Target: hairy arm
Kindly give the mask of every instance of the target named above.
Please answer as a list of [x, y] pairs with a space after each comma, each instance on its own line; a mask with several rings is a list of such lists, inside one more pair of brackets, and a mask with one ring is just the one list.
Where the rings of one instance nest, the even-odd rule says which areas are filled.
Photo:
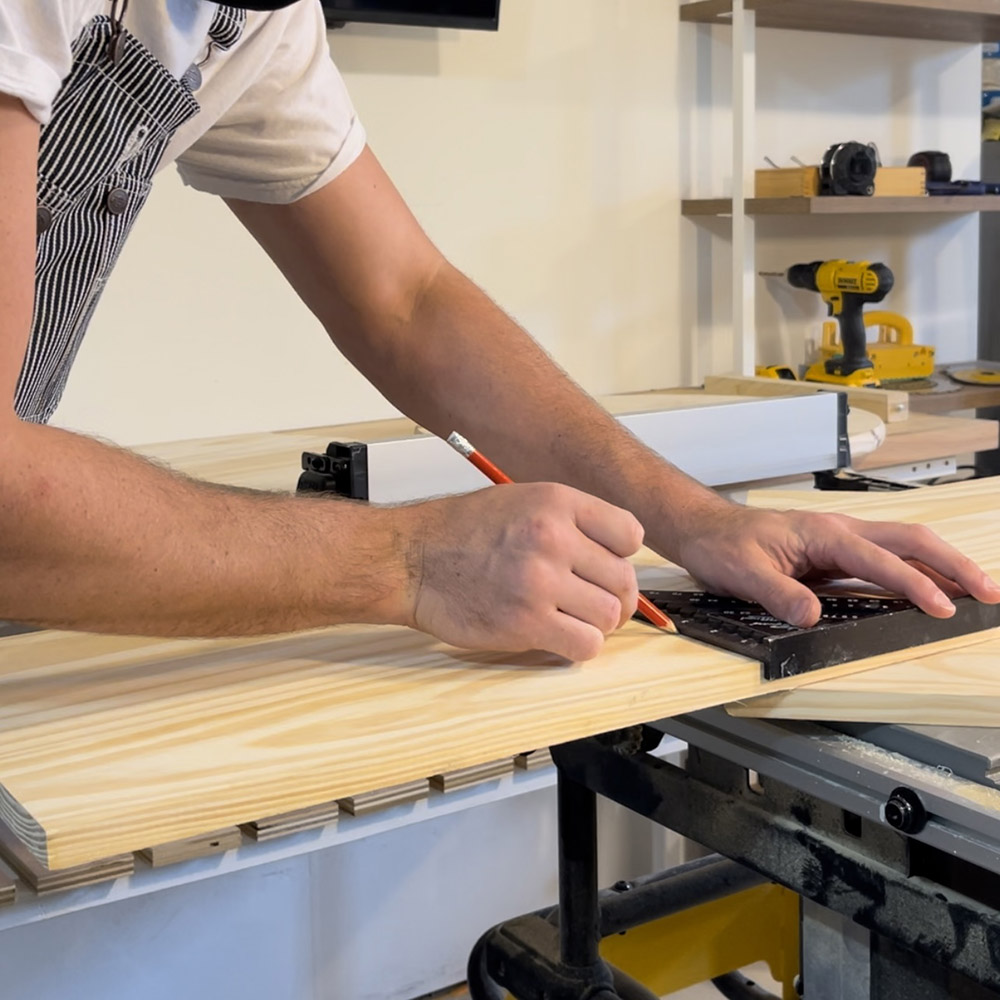
[[819, 601], [798, 579], [812, 575], [859, 576], [905, 594], [933, 615], [949, 615], [953, 608], [936, 580], [912, 563], [919, 563], [983, 600], [1000, 601], [1000, 590], [971, 562], [921, 526], [876, 525], [841, 517], [754, 511], [723, 500], [645, 448], [573, 383], [524, 331], [442, 257], [426, 237], [369, 149], [337, 180], [295, 204], [279, 207], [232, 201], [231, 206], [289, 278], [346, 356], [404, 412], [441, 436], [457, 429], [520, 481], [561, 481], [632, 512], [644, 526], [647, 543], [683, 565], [713, 590], [761, 601], [779, 616], [807, 625], [818, 617]]
[[122, 633], [204, 635], [271, 633], [345, 621], [408, 621], [411, 590], [409, 511], [370, 510], [357, 504], [221, 488], [178, 476], [135, 455], [76, 434], [18, 420], [12, 401], [28, 338], [33, 299], [38, 126], [17, 100], [0, 96], [0, 253], [6, 265], [0, 270], [0, 617], [40, 625]]

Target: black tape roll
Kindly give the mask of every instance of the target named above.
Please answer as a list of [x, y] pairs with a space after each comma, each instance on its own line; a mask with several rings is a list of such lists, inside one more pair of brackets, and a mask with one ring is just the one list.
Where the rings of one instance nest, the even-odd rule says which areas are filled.
[[921, 167], [925, 169], [927, 181], [934, 183], [943, 183], [950, 182], [952, 178], [952, 166], [950, 157], [947, 153], [938, 151], [921, 151], [912, 155], [907, 163], [908, 167]]
[[876, 173], [879, 165], [877, 151], [873, 145], [851, 141], [834, 145], [827, 150], [820, 168], [820, 193], [824, 195], [849, 196], [870, 196], [874, 194]]

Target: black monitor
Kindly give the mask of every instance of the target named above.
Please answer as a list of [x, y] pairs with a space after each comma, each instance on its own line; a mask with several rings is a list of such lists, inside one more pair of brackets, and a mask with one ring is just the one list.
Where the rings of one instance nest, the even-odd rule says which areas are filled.
[[498, 30], [500, 0], [322, 0], [328, 24], [338, 26], [348, 21], [425, 26]]

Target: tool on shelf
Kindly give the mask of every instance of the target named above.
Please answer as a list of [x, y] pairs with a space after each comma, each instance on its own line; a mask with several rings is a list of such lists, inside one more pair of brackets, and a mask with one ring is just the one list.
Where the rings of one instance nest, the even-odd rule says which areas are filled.
[[890, 269], [882, 263], [855, 262], [838, 259], [792, 265], [786, 272], [762, 272], [763, 276], [784, 277], [792, 287], [818, 292], [828, 307], [830, 316], [835, 317], [839, 328], [841, 352], [808, 368], [806, 380], [854, 386], [878, 385], [879, 381], [867, 349], [867, 336], [863, 309], [866, 304], [881, 302], [893, 287], [894, 278]]
[[908, 166], [925, 169], [927, 193], [933, 196], [971, 196], [1000, 194], [1000, 184], [986, 182], [979, 180], [955, 180], [952, 175], [953, 169], [950, 157], [946, 152], [932, 150], [915, 152], [909, 159]]
[[824, 156], [820, 169], [820, 194], [838, 196], [872, 196], [875, 192], [875, 178], [880, 165], [878, 151], [874, 144], [850, 141], [831, 145]]

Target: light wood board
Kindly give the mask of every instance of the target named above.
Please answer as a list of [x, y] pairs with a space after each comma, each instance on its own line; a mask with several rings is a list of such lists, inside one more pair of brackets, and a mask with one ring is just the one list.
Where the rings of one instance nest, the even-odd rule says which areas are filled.
[[901, 391], [876, 388], [848, 388], [831, 384], [774, 378], [736, 375], [711, 375], [704, 378], [706, 392], [756, 396], [808, 395], [817, 392], [846, 392], [850, 405], [876, 414], [885, 424], [907, 420], [909, 413], [909, 394]]
[[855, 469], [863, 470], [915, 463], [996, 448], [1000, 437], [1000, 425], [993, 420], [947, 416], [911, 412], [907, 420], [888, 424], [884, 443], [875, 450], [856, 459], [852, 464]]
[[[928, 646], [913, 657], [846, 678], [817, 682], [786, 693], [777, 693], [725, 706], [731, 714], [764, 718], [1000, 727], [1000, 629], [973, 636], [974, 642], [936, 644], [933, 654]], [[961, 484], [908, 492], [904, 516], [935, 526], [996, 574], [1000, 567], [992, 537], [1000, 520], [1000, 482], [987, 479]], [[751, 494], [750, 502], [769, 506], [806, 508], [817, 510], [849, 509], [859, 516], [882, 520], [898, 511], [897, 494], [852, 494], [837, 500], [829, 494], [774, 492]]]
[[[267, 640], [156, 641], [47, 632], [4, 639], [0, 652], [0, 812], [44, 864], [59, 868], [335, 799], [364, 798], [364, 793], [442, 773], [518, 754], [527, 746], [541, 746], [767, 691], [756, 663], [633, 622], [613, 636], [602, 656], [585, 664], [567, 664], [548, 656], [461, 652], [404, 628], [344, 627]], [[659, 574], [657, 584], [684, 584]], [[861, 668], [857, 664], [833, 669], [837, 674]]]
[[[43, 632], [0, 639], [0, 814], [48, 867], [67, 867], [335, 800], [348, 811], [383, 801], [385, 789], [415, 781], [427, 789], [427, 776], [460, 770], [586, 735], [774, 691], [780, 684], [762, 684], [758, 663], [632, 622], [610, 639], [602, 656], [583, 664], [568, 664], [543, 654], [469, 653], [399, 627], [350, 626], [267, 639], [225, 640], [158, 640]], [[875, 514], [934, 519], [959, 544], [1000, 571], [1000, 543], [994, 540], [998, 497], [981, 489], [941, 506], [923, 490], [880, 498]], [[243, 478], [262, 485], [239, 464], [254, 465], [254, 447], [265, 478], [276, 469], [273, 443], [256, 441], [227, 467], [227, 454], [198, 453], [204, 472], [225, 465], [229, 481]], [[685, 575], [674, 568], [645, 566], [640, 577], [643, 586], [669, 588], [693, 586]], [[293, 455], [307, 435], [311, 444], [339, 428], [287, 433]], [[872, 666], [863, 661], [825, 670], [824, 677], [843, 676]], [[789, 687], [819, 679], [812, 675], [788, 681]], [[841, 494], [834, 502], [849, 508], [857, 502]]]

